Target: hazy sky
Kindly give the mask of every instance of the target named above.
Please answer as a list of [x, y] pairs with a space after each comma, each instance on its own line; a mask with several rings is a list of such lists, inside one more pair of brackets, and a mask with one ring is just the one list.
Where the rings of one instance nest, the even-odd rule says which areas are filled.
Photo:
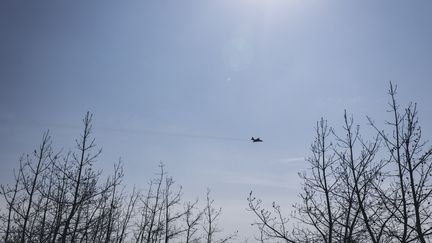
[[[382, 126], [386, 117], [388, 81], [399, 85], [400, 103], [405, 104], [411, 100], [419, 103], [420, 117], [426, 136], [432, 134], [431, 82], [432, 76], [432, 1], [364, 0], [360, 1], [300, 0], [213, 0], [65, 1], [31, 1], [5, 0], [0, 2], [0, 183], [8, 183], [21, 154], [33, 151], [45, 130], [50, 129], [56, 148], [70, 149], [80, 132], [81, 119], [87, 110], [94, 113], [94, 134], [103, 151], [98, 166], [107, 170], [121, 157], [124, 163], [127, 184], [145, 187], [148, 179], [156, 173], [159, 160], [166, 163], [168, 171], [184, 189], [186, 197], [204, 197], [206, 187], [212, 188], [216, 203], [224, 208], [224, 229], [229, 230], [239, 229], [242, 236], [250, 234], [250, 218], [245, 210], [248, 191], [253, 190], [269, 203], [276, 199], [286, 206], [296, 201], [299, 187], [297, 173], [308, 167], [302, 158], [308, 156], [315, 122], [323, 116], [337, 127], [341, 122], [344, 109], [353, 114], [359, 123], [367, 130], [365, 116], [370, 115]], [[252, 136], [260, 136], [265, 143], [253, 144], [247, 140]]]

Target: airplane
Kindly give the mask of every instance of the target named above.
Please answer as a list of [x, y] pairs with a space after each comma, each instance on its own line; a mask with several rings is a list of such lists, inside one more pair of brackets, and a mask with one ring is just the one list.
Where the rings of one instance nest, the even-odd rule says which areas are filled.
[[253, 143], [258, 142], [262, 142], [264, 141], [259, 138], [260, 137], [256, 138], [252, 137], [251, 140]]

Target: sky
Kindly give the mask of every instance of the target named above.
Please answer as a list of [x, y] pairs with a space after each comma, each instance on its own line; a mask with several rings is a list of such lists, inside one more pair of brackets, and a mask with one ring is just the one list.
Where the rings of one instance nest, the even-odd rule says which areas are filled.
[[[275, 200], [284, 205], [287, 213], [291, 211], [290, 205], [298, 200], [300, 185], [297, 173], [308, 169], [304, 158], [310, 155], [309, 149], [313, 139], [315, 122], [323, 117], [337, 129], [341, 124], [344, 110], [353, 115], [357, 122], [368, 133], [366, 115], [371, 116], [381, 127], [389, 116], [387, 109], [389, 80], [398, 85], [400, 103], [417, 102], [425, 136], [432, 137], [431, 79], [432, 75], [432, 2], [425, 0], [412, 1], [386, 0], [343, 1], [295, 0], [145, 0], [115, 1], [111, 0], [37, 1], [6, 0], [0, 2], [0, 183], [9, 183], [21, 154], [31, 152], [40, 142], [43, 132], [49, 129], [56, 149], [73, 149], [74, 139], [79, 136], [82, 118], [87, 111], [94, 113], [94, 135], [103, 152], [96, 166], [108, 172], [119, 158], [123, 161], [127, 184], [146, 187], [147, 181], [156, 174], [158, 162], [164, 162], [169, 173], [183, 187], [186, 198], [204, 197], [207, 186], [211, 188], [215, 203], [223, 207], [222, 227], [229, 232], [239, 228], [241, 237], [251, 236], [254, 232], [250, 225], [254, 218], [246, 210], [248, 193], [252, 190], [269, 205]], [[251, 136], [260, 137], [265, 141], [256, 145], [249, 141]]]

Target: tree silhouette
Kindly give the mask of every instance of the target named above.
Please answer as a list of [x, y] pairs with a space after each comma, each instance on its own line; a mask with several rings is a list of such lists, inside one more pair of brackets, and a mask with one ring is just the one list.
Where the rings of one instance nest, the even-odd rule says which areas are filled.
[[19, 167], [15, 174], [14, 185], [1, 185], [2, 209], [0, 216], [0, 237], [5, 242], [141, 242], [153, 243], [167, 242], [199, 242], [209, 234], [204, 214], [209, 212], [212, 218], [211, 235], [207, 242], [227, 242], [235, 238], [233, 234], [221, 239], [214, 239], [213, 235], [221, 230], [215, 224], [222, 211], [215, 212], [208, 194], [205, 209], [199, 209], [198, 199], [192, 203], [183, 203], [181, 186], [176, 185], [174, 179], [166, 173], [164, 163], [159, 164], [159, 172], [155, 178], [151, 179], [146, 193], [134, 186], [130, 193], [123, 184], [124, 173], [122, 161], [115, 163], [113, 174], [103, 177], [103, 171], [96, 171], [94, 167], [102, 150], [96, 147], [95, 140], [92, 136], [92, 115], [88, 111], [83, 120], [83, 130], [81, 136], [76, 141], [76, 150], [65, 152], [53, 152], [51, 138], [48, 132], [44, 133], [40, 146], [31, 154], [21, 157]]
[[274, 202], [270, 211], [262, 207], [262, 200], [254, 197], [251, 192], [248, 198], [249, 208], [256, 216], [256, 222], [261, 242], [277, 240], [288, 242], [416, 242], [427, 242], [431, 240], [432, 228], [432, 212], [430, 208], [432, 189], [432, 149], [423, 138], [418, 119], [417, 105], [412, 103], [402, 110], [396, 102], [396, 87], [390, 82], [389, 94], [390, 98], [390, 113], [394, 119], [386, 123], [390, 129], [388, 131], [379, 129], [375, 122], [369, 117], [369, 123], [377, 133], [367, 140], [360, 132], [360, 126], [355, 125], [353, 117], [344, 112], [342, 132], [338, 132], [329, 126], [323, 118], [315, 126], [316, 137], [311, 147], [311, 155], [307, 160], [309, 167], [308, 171], [299, 174], [303, 182], [299, 203], [294, 205], [293, 224], [289, 225], [279, 206]]

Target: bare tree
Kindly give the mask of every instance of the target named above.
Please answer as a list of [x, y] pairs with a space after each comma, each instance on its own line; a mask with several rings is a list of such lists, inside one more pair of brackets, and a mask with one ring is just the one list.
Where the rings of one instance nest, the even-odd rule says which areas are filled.
[[[380, 242], [382, 235], [382, 225], [378, 224], [381, 209], [376, 205], [378, 197], [376, 195], [373, 184], [382, 168], [386, 165], [382, 160], [376, 160], [376, 155], [379, 149], [380, 141], [378, 136], [374, 137], [371, 141], [366, 141], [359, 135], [359, 126], [353, 127], [353, 118], [348, 118], [345, 111], [344, 118], [344, 137], [335, 136], [339, 148], [335, 150], [341, 165], [348, 169], [346, 173], [349, 173], [350, 181], [345, 187], [352, 187], [355, 197], [355, 203], [360, 213], [362, 224], [365, 228], [371, 242]], [[358, 144], [359, 148], [358, 156], [355, 155], [355, 148]]]
[[[95, 170], [94, 166], [102, 150], [96, 148], [95, 140], [92, 136], [92, 115], [88, 112], [83, 119], [83, 131], [81, 137], [76, 140], [76, 151], [54, 153], [51, 147], [51, 139], [48, 133], [44, 134], [41, 145], [33, 154], [21, 157], [20, 165], [15, 175], [15, 182], [13, 186], [0, 185], [1, 202], [2, 210], [0, 216], [0, 238], [6, 242], [128, 242], [133, 240], [137, 242], [155, 243], [183, 241], [196, 243], [200, 241], [200, 235], [204, 233], [199, 226], [203, 223], [203, 211], [198, 210], [197, 202], [184, 204], [182, 200], [182, 187], [176, 185], [174, 179], [166, 173], [162, 162], [159, 166], [160, 171], [153, 180], [152, 178], [146, 195], [134, 187], [130, 194], [122, 185], [124, 173], [121, 161], [114, 165], [114, 174], [104, 177], [101, 171]], [[217, 212], [212, 206], [213, 202], [207, 194], [208, 203], [206, 208], [211, 217], [211, 236], [220, 231], [215, 223], [221, 212], [220, 208]], [[218, 240], [213, 239], [209, 242], [225, 242], [234, 238], [234, 234]]]
[[312, 156], [307, 159], [310, 166], [310, 176], [305, 173], [299, 175], [303, 180], [303, 191], [300, 195], [302, 203], [294, 205], [298, 213], [297, 219], [303, 223], [312, 227], [319, 235], [314, 235], [307, 227], [297, 231], [297, 234], [301, 234], [304, 238], [311, 237], [314, 241], [319, 240], [323, 242], [330, 243], [334, 241], [335, 226], [336, 222], [341, 216], [341, 210], [336, 210], [335, 201], [336, 196], [334, 192], [338, 185], [340, 177], [336, 176], [334, 167], [335, 161], [335, 155], [332, 151], [332, 144], [327, 140], [332, 131], [328, 126], [326, 121], [322, 118], [316, 125], [315, 129], [316, 135], [314, 143], [311, 146]]
[[[20, 242], [24, 243], [28, 232], [27, 226], [30, 219], [30, 215], [35, 195], [41, 185], [40, 184], [39, 178], [44, 171], [48, 168], [49, 164], [47, 164], [48, 159], [52, 153], [50, 137], [47, 131], [43, 136], [41, 144], [38, 149], [34, 151], [33, 155], [37, 161], [33, 166], [33, 162], [30, 156], [26, 156], [26, 160], [24, 164], [24, 168], [20, 170], [24, 190], [27, 192], [27, 201], [25, 210], [23, 214], [23, 223], [21, 231]], [[28, 174], [24, 174], [26, 171], [26, 167], [30, 170]]]
[[288, 227], [288, 218], [284, 217], [282, 212], [280, 206], [274, 202], [272, 204], [272, 209], [270, 210], [266, 209], [262, 207], [262, 200], [254, 197], [252, 191], [251, 191], [247, 199], [249, 206], [248, 210], [252, 212], [256, 216], [257, 220], [251, 225], [257, 226], [260, 234], [259, 241], [263, 242], [271, 239], [282, 240], [286, 242], [292, 243], [296, 242], [290, 231]]
[[172, 190], [172, 186], [174, 185], [174, 181], [172, 177], [166, 177], [165, 182], [164, 198], [165, 224], [165, 236], [164, 242], [167, 243], [169, 242], [169, 240], [177, 236], [184, 231], [180, 226], [176, 226], [176, 221], [185, 215], [185, 211], [172, 212], [176, 206], [180, 205], [181, 201], [182, 194], [181, 187], [175, 191]]
[[214, 200], [210, 196], [210, 189], [207, 189], [206, 198], [206, 207], [205, 205], [203, 216], [204, 216], [203, 229], [205, 233], [205, 238], [207, 243], [220, 242], [227, 242], [231, 240], [236, 239], [237, 235], [237, 232], [235, 232], [226, 236], [221, 239], [216, 239], [215, 235], [219, 232], [221, 231], [217, 223], [222, 211], [222, 208], [215, 208], [213, 204], [214, 204]]
[[[161, 207], [160, 202], [162, 199], [163, 201], [162, 194], [162, 188], [163, 180], [165, 176], [164, 167], [162, 163], [158, 166], [160, 167], [160, 171], [159, 178], [155, 180], [154, 184], [156, 185], [156, 190], [154, 193], [153, 197], [154, 201], [153, 204], [148, 204], [148, 202], [143, 206], [150, 209], [149, 222], [148, 226], [148, 230], [146, 238], [146, 243], [154, 242], [158, 232], [159, 231], [157, 223], [158, 221], [157, 217]], [[153, 195], [147, 195], [150, 197]]]
[[107, 230], [105, 240], [103, 240], [107, 243], [111, 242], [112, 236], [114, 229], [114, 225], [116, 221], [119, 221], [118, 215], [119, 213], [120, 200], [119, 196], [117, 192], [118, 190], [118, 186], [119, 186], [124, 175], [123, 168], [121, 164], [121, 162], [118, 162], [120, 163], [114, 165], [114, 174], [112, 178], [108, 178], [106, 185], [106, 188], [112, 188], [110, 194], [111, 192], [111, 199], [110, 199], [108, 208], [106, 230]]
[[294, 231], [289, 232], [286, 218], [282, 215], [280, 207], [274, 203], [271, 210], [263, 209], [261, 200], [249, 195], [249, 210], [253, 212], [257, 219], [255, 223], [260, 233], [258, 240], [284, 240], [288, 242], [420, 242], [427, 242], [431, 239], [432, 229], [432, 212], [430, 208], [432, 189], [431, 179], [432, 175], [432, 149], [422, 137], [416, 104], [410, 104], [402, 111], [396, 101], [396, 87], [390, 83], [390, 111], [393, 118], [387, 124], [390, 128], [390, 132], [378, 128], [371, 118], [367, 118], [377, 133], [368, 140], [361, 135], [359, 126], [354, 124], [354, 119], [344, 113], [344, 124], [341, 133], [329, 128], [323, 118], [317, 123], [315, 140], [311, 147], [312, 156], [308, 157], [309, 171], [299, 174], [304, 183], [300, 196], [301, 202], [295, 205], [295, 220]]
[[127, 236], [127, 230], [129, 227], [130, 222], [132, 218], [136, 208], [137, 202], [140, 196], [140, 192], [137, 190], [135, 186], [134, 186], [132, 191], [131, 193], [128, 197], [128, 202], [126, 208], [123, 213], [123, 216], [121, 217], [120, 228], [118, 232], [119, 234], [117, 237], [119, 243], [123, 243]]
[[188, 243], [194, 243], [199, 242], [200, 238], [197, 234], [198, 228], [201, 218], [202, 220], [203, 211], [199, 211], [196, 213], [193, 212], [197, 209], [196, 206], [198, 202], [198, 198], [196, 201], [192, 202], [187, 202], [184, 208], [185, 215], [184, 219], [186, 226], [185, 232], [186, 232], [185, 238], [185, 242]]
[[17, 173], [14, 172], [15, 178], [15, 182], [13, 187], [5, 186], [1, 185], [0, 188], [2, 197], [3, 196], [7, 206], [7, 217], [1, 219], [6, 221], [6, 228], [4, 234], [4, 242], [9, 242], [9, 238], [11, 233], [12, 222], [12, 218], [16, 209], [15, 210], [16, 204], [16, 199], [17, 195], [20, 191], [19, 185], [21, 184], [20, 175], [21, 177], [21, 172]]
[[371, 124], [383, 140], [389, 154], [389, 160], [395, 170], [392, 169], [391, 186], [386, 190], [382, 192], [387, 208], [392, 211], [395, 216], [392, 223], [392, 227], [387, 228], [389, 236], [394, 237], [402, 242], [416, 241], [425, 242], [428, 237], [432, 232], [431, 227], [431, 212], [429, 209], [432, 185], [430, 179], [432, 175], [432, 165], [430, 158], [432, 152], [432, 148], [426, 148], [427, 142], [423, 140], [418, 118], [417, 108], [416, 104], [409, 104], [408, 107], [402, 110], [397, 103], [396, 99], [397, 91], [397, 87], [390, 83], [389, 95], [390, 95], [389, 111], [392, 115], [393, 119], [386, 124], [391, 127], [390, 135], [385, 131], [378, 128], [370, 117], [368, 118]]
[[[72, 220], [79, 210], [81, 205], [94, 196], [94, 192], [91, 191], [92, 187], [96, 182], [98, 175], [91, 170], [92, 165], [101, 152], [99, 149], [96, 153], [91, 152], [96, 147], [95, 140], [91, 138], [92, 122], [92, 115], [88, 112], [83, 120], [84, 128], [83, 133], [80, 140], [76, 140], [76, 142], [78, 153], [73, 153], [72, 155], [74, 167], [73, 166], [74, 174], [72, 177], [72, 185], [73, 189], [71, 205], [69, 212], [66, 218], [61, 236], [61, 242], [66, 243]], [[69, 173], [65, 171], [64, 173]]]

